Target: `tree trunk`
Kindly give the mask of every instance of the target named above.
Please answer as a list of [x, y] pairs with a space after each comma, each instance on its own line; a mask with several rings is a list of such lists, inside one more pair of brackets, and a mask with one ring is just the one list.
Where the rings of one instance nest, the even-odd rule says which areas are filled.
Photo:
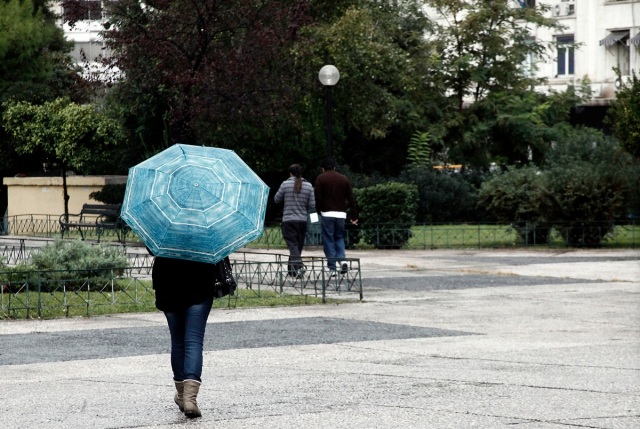
[[70, 197], [69, 197], [67, 185], [66, 174], [67, 170], [65, 165], [63, 165], [61, 170], [63, 186], [63, 190], [64, 208], [65, 221], [68, 222], [69, 220], [69, 215], [68, 202]]

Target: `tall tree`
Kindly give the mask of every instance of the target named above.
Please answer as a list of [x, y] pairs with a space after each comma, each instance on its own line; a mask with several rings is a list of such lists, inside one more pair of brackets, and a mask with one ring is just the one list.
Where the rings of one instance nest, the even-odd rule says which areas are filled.
[[317, 71], [325, 64], [334, 64], [340, 71], [340, 80], [334, 89], [334, 130], [337, 155], [357, 171], [375, 170], [384, 171], [390, 164], [401, 165], [406, 161], [408, 143], [414, 132], [438, 114], [439, 99], [444, 92], [434, 73], [435, 64], [431, 46], [423, 36], [431, 24], [422, 11], [422, 1], [399, 1], [376, 0], [372, 1], [354, 1], [349, 5], [342, 4], [341, 13], [326, 20], [320, 20], [304, 29], [312, 43], [300, 48], [300, 55], [315, 82], [310, 82], [310, 87], [316, 90], [308, 96], [307, 108], [318, 118], [318, 126], [322, 126], [323, 115], [318, 105], [322, 106], [322, 87], [317, 80]]
[[611, 125], [614, 136], [620, 141], [622, 147], [633, 156], [636, 160], [640, 161], [640, 80], [634, 71], [631, 76], [631, 80], [627, 82], [623, 82], [622, 77], [618, 76], [619, 81], [623, 83], [616, 93], [616, 98], [608, 114], [607, 120]]
[[221, 145], [237, 149], [233, 139], [249, 135], [252, 128], [267, 128], [291, 115], [293, 103], [298, 96], [292, 56], [288, 55], [290, 47], [298, 39], [298, 28], [306, 22], [307, 2], [239, 0], [233, 2], [214, 0], [154, 0], [143, 2], [136, 0], [105, 1], [111, 27], [103, 35], [111, 53], [110, 64], [119, 70], [123, 78], [115, 87], [113, 95], [128, 106], [126, 120], [150, 153], [175, 142]]
[[493, 143], [483, 136], [486, 126], [480, 105], [490, 93], [505, 92], [522, 96], [540, 81], [532, 75], [525, 65], [527, 58], [544, 59], [548, 54], [547, 46], [534, 38], [532, 34], [534, 28], [561, 29], [557, 21], [543, 16], [549, 7], [540, 3], [537, 7], [515, 7], [510, 0], [428, 0], [424, 3], [429, 6], [435, 25], [429, 37], [436, 42], [440, 63], [437, 69], [441, 79], [450, 93], [449, 102], [444, 108], [442, 123], [446, 126], [434, 132], [434, 146], [446, 160], [478, 167], [486, 167], [494, 155], [488, 148]]
[[[63, 96], [68, 96], [75, 100], [82, 100], [84, 94], [82, 81], [69, 55], [73, 45], [64, 39], [63, 30], [56, 25], [54, 14], [47, 8], [45, 0], [0, 0], [0, 117], [3, 110], [3, 103], [8, 100], [26, 101], [36, 103], [40, 103]], [[4, 174], [14, 174], [22, 167], [30, 168], [23, 164], [24, 159], [17, 158], [8, 136], [0, 129], [0, 171]]]

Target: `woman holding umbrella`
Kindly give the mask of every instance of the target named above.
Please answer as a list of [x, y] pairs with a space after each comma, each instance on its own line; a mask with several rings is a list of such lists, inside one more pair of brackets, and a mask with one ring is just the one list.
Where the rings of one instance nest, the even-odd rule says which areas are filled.
[[264, 216], [270, 189], [249, 166], [232, 150], [194, 145], [176, 144], [130, 168], [120, 217], [126, 222], [156, 257], [152, 273], [153, 285], [156, 292], [156, 306], [165, 313], [171, 336], [171, 364], [176, 390], [175, 401], [189, 418], [202, 416], [196, 401], [201, 382], [203, 342], [207, 318], [211, 309], [213, 299], [234, 292], [235, 283], [226, 257], [261, 235], [264, 228]]
[[156, 257], [153, 266], [152, 277], [156, 298], [156, 307], [165, 314], [171, 337], [171, 365], [176, 392], [174, 400], [180, 409], [189, 418], [202, 417], [197, 404], [197, 396], [200, 388], [203, 362], [203, 344], [207, 320], [212, 307], [215, 283], [225, 280], [220, 278], [218, 265], [214, 264], [161, 257]]

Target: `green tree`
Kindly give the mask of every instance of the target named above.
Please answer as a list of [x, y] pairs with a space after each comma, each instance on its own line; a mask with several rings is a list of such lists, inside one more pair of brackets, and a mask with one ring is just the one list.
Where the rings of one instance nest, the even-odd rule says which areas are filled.
[[67, 216], [69, 195], [67, 191], [66, 176], [69, 169], [75, 169], [83, 173], [95, 171], [96, 166], [109, 157], [109, 150], [120, 142], [123, 137], [120, 124], [96, 111], [93, 106], [75, 104], [66, 99], [58, 99], [41, 105], [35, 105], [27, 102], [9, 103], [4, 104], [3, 124], [6, 131], [13, 139], [16, 151], [20, 154], [35, 154], [52, 169], [59, 169], [63, 180], [64, 211]]
[[[381, 163], [399, 161], [402, 165], [406, 160], [408, 143], [412, 134], [423, 126], [425, 121], [440, 104], [433, 101], [441, 96], [442, 89], [434, 90], [435, 82], [431, 77], [433, 61], [431, 47], [423, 36], [430, 23], [422, 11], [422, 1], [378, 1], [355, 1], [340, 15], [328, 21], [319, 22], [306, 27], [304, 31], [311, 43], [299, 47], [299, 54], [307, 70], [318, 70], [325, 64], [334, 64], [340, 71], [340, 80], [334, 90], [334, 130], [337, 154], [356, 170], [361, 171], [372, 165], [366, 162], [372, 160], [371, 153], [376, 153]], [[309, 108], [323, 102], [322, 87], [313, 74], [312, 88], [316, 88], [316, 92], [309, 95]], [[317, 127], [322, 128], [322, 114], [315, 114]], [[399, 138], [388, 140], [393, 134], [397, 134]], [[312, 112], [323, 112], [317, 107]]]
[[[37, 103], [53, 100], [57, 97], [68, 96], [76, 101], [82, 101], [86, 95], [84, 83], [69, 54], [73, 46], [71, 42], [65, 41], [62, 29], [56, 25], [55, 16], [48, 8], [46, 0], [0, 0], [0, 116], [2, 115], [3, 103], [10, 100]], [[28, 157], [17, 157], [8, 136], [0, 129], [0, 170], [7, 174], [14, 174], [22, 168], [29, 168], [33, 160]]]
[[73, 76], [74, 70], [68, 53], [73, 49], [73, 44], [65, 40], [63, 30], [57, 26], [52, 15], [44, 5], [36, 5], [30, 0], [0, 0], [0, 103], [10, 98], [37, 102], [61, 95], [62, 85], [71, 83], [75, 80]]
[[[444, 161], [478, 167], [487, 167], [494, 155], [489, 147], [492, 143], [491, 124], [486, 123], [481, 104], [490, 94], [501, 92], [519, 95], [528, 91], [539, 82], [524, 65], [526, 59], [533, 56], [543, 61], [548, 54], [547, 46], [532, 37], [530, 27], [553, 29], [561, 28], [556, 20], [543, 16], [549, 7], [541, 4], [534, 8], [515, 8], [510, 0], [428, 0], [424, 3], [434, 11], [434, 27], [429, 36], [435, 41], [439, 62], [436, 72], [450, 93], [448, 103], [443, 106], [439, 129], [432, 132], [434, 147]], [[471, 108], [466, 108], [467, 103], [472, 103]]]
[[640, 82], [634, 70], [629, 82], [623, 82], [618, 70], [618, 79], [622, 84], [616, 93], [616, 99], [609, 110], [607, 120], [612, 127], [613, 135], [619, 140], [622, 147], [639, 161], [640, 159]]
[[631, 156], [622, 149], [616, 140], [596, 130], [585, 128], [571, 131], [550, 150], [544, 168], [547, 179], [547, 198], [541, 202], [541, 208], [570, 245], [598, 246], [612, 229], [615, 221], [626, 218], [629, 212], [631, 203], [640, 191], [634, 186], [638, 181], [633, 179], [637, 171], [634, 167]]

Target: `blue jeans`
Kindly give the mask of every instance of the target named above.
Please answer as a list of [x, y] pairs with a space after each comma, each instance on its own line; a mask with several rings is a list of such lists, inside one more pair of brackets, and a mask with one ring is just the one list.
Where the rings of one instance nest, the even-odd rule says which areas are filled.
[[339, 218], [321, 216], [322, 237], [323, 247], [325, 255], [328, 260], [327, 266], [331, 270], [336, 270], [336, 262], [345, 258], [345, 244], [344, 240], [345, 228], [345, 219]]
[[165, 312], [171, 337], [171, 365], [174, 376], [174, 381], [193, 380], [201, 382], [201, 378], [203, 362], [203, 343], [207, 320], [212, 307], [213, 298], [210, 298], [200, 304], [192, 305], [185, 310], [174, 312]]

